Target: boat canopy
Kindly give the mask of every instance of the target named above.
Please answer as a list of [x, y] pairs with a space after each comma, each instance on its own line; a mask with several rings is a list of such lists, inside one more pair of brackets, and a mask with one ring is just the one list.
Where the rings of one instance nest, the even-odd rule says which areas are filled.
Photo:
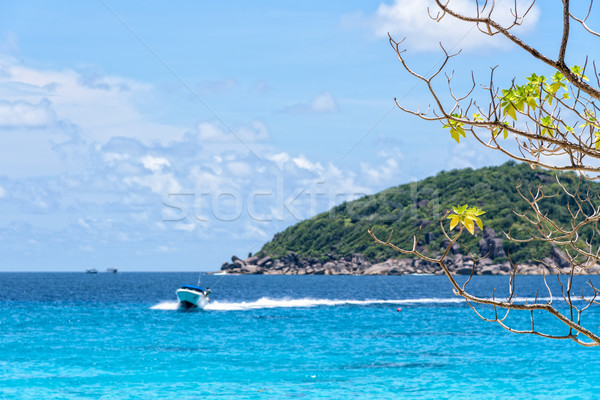
[[188, 289], [205, 292], [206, 290], [203, 288], [198, 286], [192, 285], [182, 285], [181, 288], [184, 289]]

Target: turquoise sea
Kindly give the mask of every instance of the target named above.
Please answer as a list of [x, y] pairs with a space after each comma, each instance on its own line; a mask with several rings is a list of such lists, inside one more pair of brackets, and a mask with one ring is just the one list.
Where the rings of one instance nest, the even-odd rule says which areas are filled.
[[[508, 333], [497, 325], [481, 321], [464, 302], [452, 295], [446, 279], [440, 276], [201, 276], [201, 284], [214, 287], [211, 302], [205, 311], [185, 312], [176, 310], [175, 291], [181, 283], [196, 284], [198, 273], [128, 273], [87, 275], [83, 273], [1, 273], [0, 278], [0, 399], [437, 399], [600, 399], [600, 349], [581, 347], [570, 341], [558, 341]], [[476, 277], [470, 284], [474, 292], [504, 294], [508, 288], [508, 277]], [[518, 277], [517, 294], [523, 299], [533, 297], [541, 282], [540, 277]], [[591, 309], [583, 316], [592, 328], [600, 324], [600, 311]], [[528, 315], [514, 314], [509, 321], [528, 328]], [[538, 326], [557, 329], [545, 315], [536, 315]]]

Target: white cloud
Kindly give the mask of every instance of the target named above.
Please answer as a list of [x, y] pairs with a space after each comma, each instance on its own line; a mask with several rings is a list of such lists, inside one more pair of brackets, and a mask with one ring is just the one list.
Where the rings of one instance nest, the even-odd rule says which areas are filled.
[[314, 98], [310, 104], [310, 108], [315, 112], [320, 113], [334, 113], [338, 111], [338, 107], [332, 95], [328, 91], [323, 93], [319, 94]]
[[130, 155], [126, 153], [109, 152], [105, 152], [102, 156], [105, 162], [109, 165], [114, 165], [118, 162], [130, 159]]
[[239, 177], [246, 177], [251, 175], [254, 173], [253, 169], [248, 163], [244, 162], [237, 161], [235, 162], [231, 162], [227, 164], [227, 168], [234, 176]]
[[155, 172], [161, 171], [165, 167], [170, 167], [171, 165], [169, 161], [165, 158], [161, 157], [155, 157], [148, 155], [140, 159], [146, 169]]
[[[17, 115], [21, 115], [20, 119], [13, 117], [7, 121], [15, 124], [22, 120], [36, 126], [56, 120], [66, 121], [79, 127], [86, 132], [86, 136], [89, 141], [105, 142], [114, 136], [131, 137], [147, 143], [157, 141], [165, 143], [183, 136], [185, 128], [153, 122], [149, 116], [141, 113], [138, 106], [139, 100], [149, 96], [155, 88], [151, 85], [124, 78], [96, 73], [90, 74], [79, 73], [71, 69], [55, 70], [40, 70], [21, 65], [13, 59], [0, 59], [0, 85], [5, 101], [10, 101], [14, 107], [20, 107]], [[7, 120], [7, 105], [4, 103], [4, 113], [0, 110], [0, 121]], [[31, 108], [37, 105], [36, 110]]]
[[266, 240], [270, 237], [269, 236], [264, 230], [258, 227], [256, 222], [245, 223], [244, 230], [242, 236], [243, 237], [254, 239]]
[[237, 142], [241, 144], [248, 142], [258, 142], [270, 139], [270, 135], [267, 126], [261, 121], [254, 120], [248, 125], [241, 125], [232, 127], [224, 126], [216, 122], [203, 122], [198, 124], [196, 134], [199, 140], [204, 143], [226, 143]]
[[157, 253], [158, 252], [163, 253], [171, 253], [177, 251], [177, 249], [173, 247], [161, 245], [156, 248]]
[[225, 134], [218, 128], [216, 124], [207, 122], [203, 122], [198, 124], [197, 128], [198, 134], [198, 138], [205, 141], [216, 141], [221, 139]]
[[242, 140], [253, 141], [264, 141], [270, 139], [270, 135], [267, 127], [265, 123], [261, 121], [256, 120], [251, 122], [250, 126], [240, 126], [237, 130], [237, 134]]
[[37, 104], [33, 104], [27, 101], [22, 100], [12, 101], [0, 101], [0, 126], [5, 127], [23, 127], [27, 128], [34, 127], [41, 127], [51, 124], [56, 120], [55, 115], [51, 108], [50, 100], [42, 99]]
[[77, 221], [80, 226], [86, 229], [91, 229], [91, 226], [86, 222], [84, 218], [78, 218], [78, 220]]
[[[505, 47], [509, 44], [499, 36], [492, 38], [480, 32], [474, 24], [459, 21], [448, 15], [444, 16], [440, 22], [434, 21], [430, 16], [437, 16], [440, 9], [433, 0], [418, 1], [410, 0], [396, 0], [391, 4], [381, 3], [376, 12], [369, 22], [376, 36], [381, 37], [387, 37], [388, 32], [398, 40], [407, 37], [402, 45], [415, 50], [439, 50], [439, 43], [442, 42], [447, 49], [462, 49], [471, 50], [489, 47]], [[509, 24], [512, 18], [510, 9], [514, 7], [514, 1], [506, 1], [504, 2], [497, 2], [492, 17], [506, 26]], [[464, 15], [476, 16], [476, 3], [471, 0], [450, 0], [449, 7]], [[538, 21], [539, 11], [535, 5], [524, 21], [523, 25], [516, 28], [521, 31], [535, 28]], [[517, 0], [519, 13], [524, 12], [528, 5], [524, 0]]]
[[299, 168], [305, 169], [309, 171], [316, 172], [324, 170], [321, 164], [317, 162], [317, 163], [312, 162], [305, 157], [304, 155], [300, 155], [299, 157], [292, 158], [295, 165]]
[[290, 158], [289, 154], [285, 152], [269, 155], [265, 158], [276, 163], [279, 169], [283, 169], [283, 167], [290, 159]]
[[128, 177], [124, 179], [125, 184], [133, 186], [137, 185], [148, 188], [154, 193], [163, 195], [173, 193], [182, 193], [182, 187], [172, 174], [164, 174], [160, 173], [151, 175]]
[[189, 174], [189, 178], [192, 182], [194, 186], [199, 193], [216, 192], [221, 188], [230, 182], [227, 178], [222, 175], [222, 171], [211, 171], [209, 168], [201, 166], [194, 166]]
[[339, 110], [336, 102], [332, 95], [328, 92], [324, 92], [316, 95], [313, 99], [308, 102], [304, 103], [300, 103], [284, 108], [281, 112], [296, 113], [314, 113], [318, 114], [325, 113], [337, 113]]
[[132, 241], [132, 238], [128, 235], [126, 233], [120, 232], [116, 234], [116, 238], [121, 241], [127, 242]]
[[468, 141], [463, 140], [459, 144], [455, 144], [446, 163], [450, 169], [466, 168], [475, 168], [475, 165], [479, 165], [486, 159], [486, 154], [478, 148]]
[[[2, 180], [0, 198], [7, 196], [22, 202], [19, 216], [26, 215], [35, 226], [45, 223], [57, 238], [71, 243], [75, 236], [82, 245], [92, 243], [98, 253], [108, 245], [122, 246], [124, 242], [140, 243], [140, 246], [125, 246], [143, 251], [174, 251], [172, 244], [164, 243], [165, 234], [172, 235], [178, 246], [185, 246], [190, 237], [198, 238], [207, 234], [209, 246], [233, 233], [241, 238], [262, 241], [298, 219], [310, 217], [342, 201], [373, 192], [377, 185], [397, 182], [394, 174], [375, 178], [368, 170], [353, 172], [297, 152], [286, 152], [267, 143], [258, 143], [261, 157], [256, 157], [239, 141], [238, 137], [249, 143], [264, 142], [270, 138], [268, 126], [259, 119], [231, 126], [238, 138], [220, 122], [203, 122], [189, 132], [171, 125], [173, 133], [157, 139], [158, 135], [145, 135], [145, 128], [150, 124], [161, 135], [160, 125], [149, 122], [150, 118], [141, 114], [136, 107], [153, 88], [136, 81], [98, 74], [83, 74], [67, 69], [59, 71], [30, 69], [11, 62], [5, 65], [0, 78], [0, 86], [5, 104], [21, 105], [24, 110], [18, 120], [40, 123], [46, 118], [52, 128], [27, 130], [27, 135], [7, 135], [3, 144], [5, 163], [7, 157], [22, 158], [27, 165], [47, 156], [31, 147], [40, 142], [56, 155], [55, 137], [43, 137], [64, 127], [75, 132], [72, 137], [64, 134], [75, 145], [61, 150], [60, 157], [77, 157], [77, 168], [66, 165], [56, 171], [36, 165], [34, 178], [27, 179], [11, 176]], [[338, 108], [331, 94], [324, 92], [305, 104], [309, 112], [335, 112]], [[48, 115], [28, 117], [36, 107], [48, 110]], [[269, 223], [256, 225], [252, 215], [264, 216]], [[16, 145], [7, 139], [28, 136]], [[65, 228], [65, 233], [58, 232], [57, 221]], [[27, 157], [13, 149], [29, 150]], [[32, 218], [32, 210], [45, 218]], [[205, 217], [209, 219], [210, 229], [205, 229]], [[108, 126], [114, 122], [114, 131]], [[182, 195], [168, 197], [170, 193]], [[238, 199], [241, 206], [238, 214]]]
[[391, 177], [393, 177], [398, 174], [398, 164], [394, 158], [388, 158], [386, 162], [382, 164], [378, 164], [375, 168], [367, 163], [361, 163], [361, 169], [363, 173], [366, 177], [369, 182], [379, 184], [383, 182], [389, 181]]
[[182, 223], [179, 223], [175, 225], [175, 229], [178, 230], [182, 231], [191, 232], [195, 230], [196, 226], [196, 224], [194, 223], [190, 223], [186, 224]]

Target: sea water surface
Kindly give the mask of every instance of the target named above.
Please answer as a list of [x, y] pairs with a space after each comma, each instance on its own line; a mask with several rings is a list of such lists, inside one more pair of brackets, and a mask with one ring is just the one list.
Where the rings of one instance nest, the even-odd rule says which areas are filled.
[[[568, 340], [558, 341], [509, 333], [496, 324], [481, 321], [465, 303], [452, 294], [446, 277], [438, 276], [201, 276], [201, 284], [213, 288], [212, 300], [205, 310], [194, 312], [177, 311], [175, 291], [181, 284], [196, 284], [198, 273], [129, 273], [88, 275], [83, 273], [1, 273], [0, 278], [0, 398], [7, 399], [339, 399], [600, 399], [600, 348], [585, 348]], [[508, 292], [508, 277], [475, 277], [469, 285], [476, 294], [502, 296]], [[544, 287], [540, 277], [518, 277], [517, 294], [523, 302]], [[538, 327], [564, 333], [564, 329], [542, 313], [535, 316]], [[515, 313], [507, 321], [526, 330], [530, 327], [528, 315]], [[600, 312], [590, 308], [583, 317], [590, 327], [600, 326]], [[559, 286], [551, 281], [551, 290], [560, 291]], [[584, 278], [577, 278], [575, 287], [584, 283]], [[537, 297], [546, 298], [550, 295], [540, 291]]]

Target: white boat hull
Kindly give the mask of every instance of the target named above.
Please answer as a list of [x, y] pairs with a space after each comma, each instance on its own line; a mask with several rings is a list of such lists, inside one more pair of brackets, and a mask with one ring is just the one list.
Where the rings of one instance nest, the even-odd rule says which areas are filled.
[[181, 288], [176, 291], [179, 302], [180, 307], [185, 308], [193, 308], [197, 307], [200, 308], [204, 308], [208, 303], [208, 298], [201, 293], [192, 290]]

